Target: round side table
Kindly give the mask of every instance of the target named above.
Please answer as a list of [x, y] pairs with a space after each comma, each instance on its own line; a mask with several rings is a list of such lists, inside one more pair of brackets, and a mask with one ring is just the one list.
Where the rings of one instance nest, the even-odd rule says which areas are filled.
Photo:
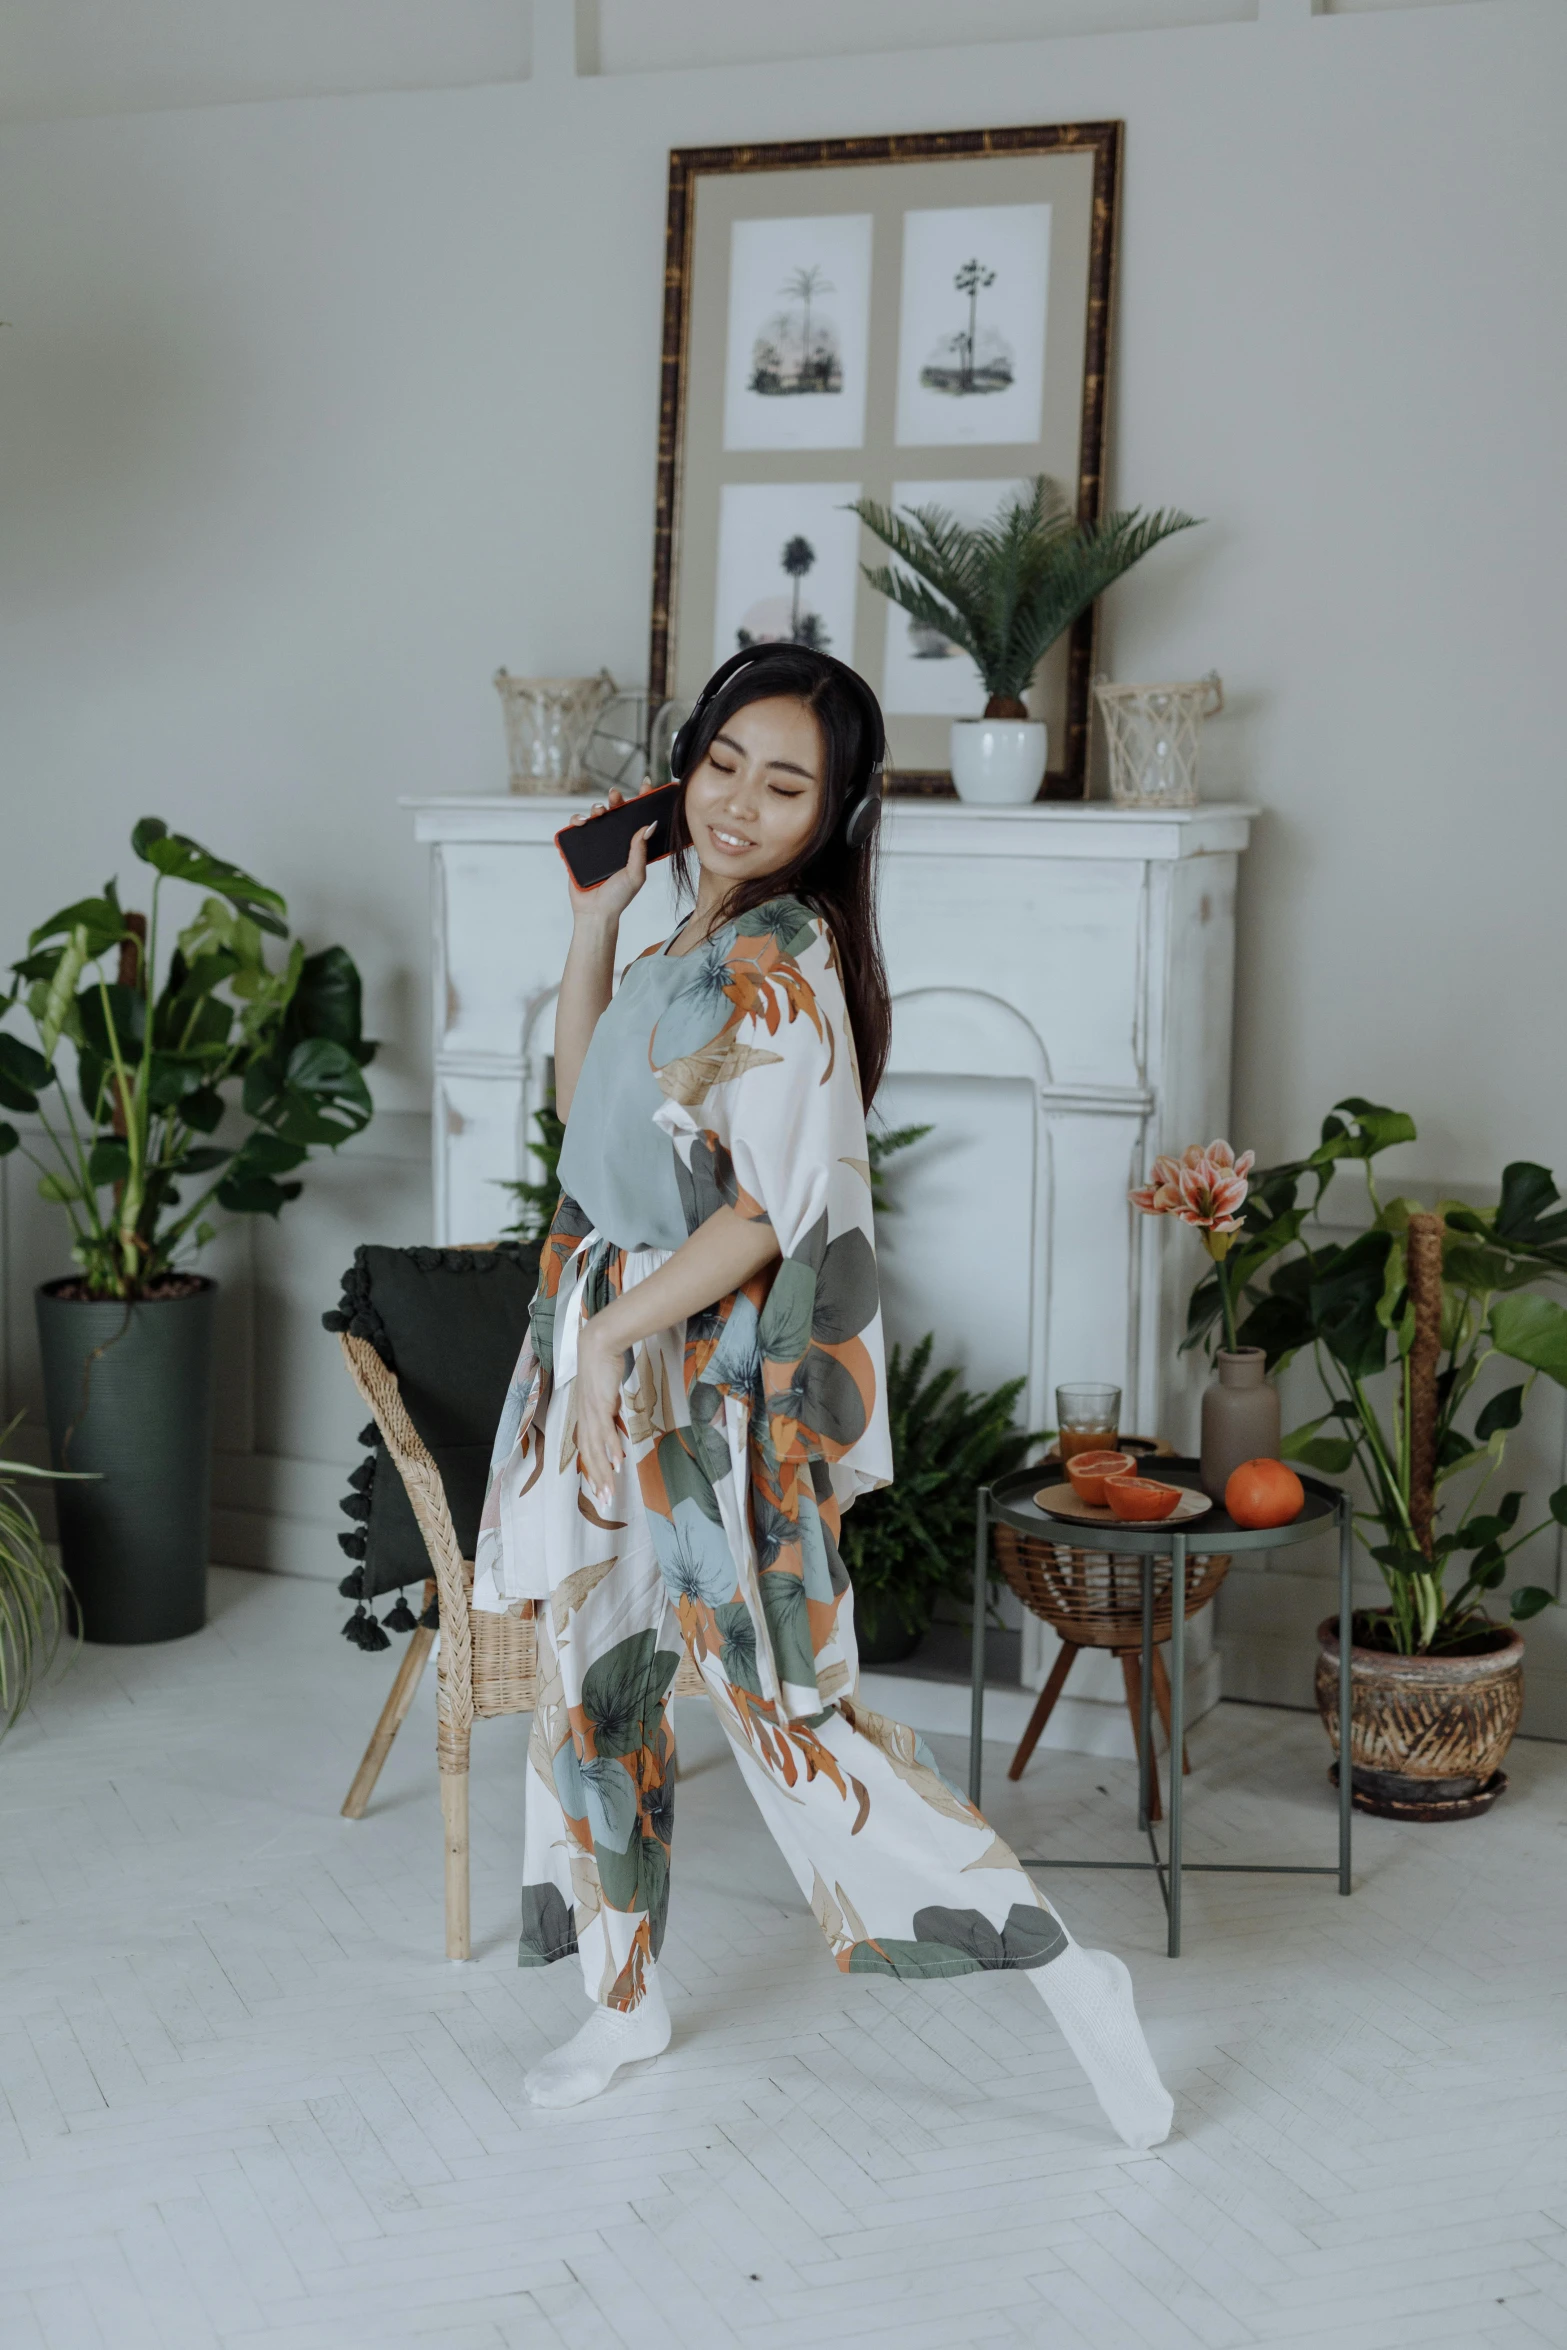
[[[1186, 1594], [1188, 1559], [1218, 1551], [1233, 1553], [1274, 1551], [1315, 1538], [1336, 1525], [1339, 1551], [1340, 1724], [1351, 1721], [1352, 1597], [1352, 1520], [1348, 1495], [1314, 1477], [1301, 1476], [1306, 1498], [1300, 1514], [1290, 1525], [1262, 1530], [1240, 1528], [1219, 1505], [1183, 1524], [1088, 1523], [1047, 1513], [1032, 1499], [1051, 1473], [1039, 1465], [1014, 1472], [977, 1494], [974, 1590], [974, 1627], [969, 1796], [978, 1805], [981, 1788], [986, 1607], [991, 1525], [998, 1521], [1035, 1538], [1139, 1559], [1141, 1570], [1142, 1639], [1140, 1652], [1139, 1827], [1147, 1836], [1152, 1857], [1145, 1861], [1077, 1860], [1028, 1856], [1025, 1867], [1092, 1867], [1154, 1871], [1168, 1915], [1168, 1955], [1177, 1957], [1181, 1947], [1181, 1891], [1184, 1866], [1211, 1873], [1281, 1873], [1337, 1876], [1340, 1894], [1351, 1893], [1352, 1773], [1340, 1771], [1337, 1865], [1308, 1866], [1264, 1863], [1182, 1863], [1183, 1793], [1181, 1770], [1171, 1768], [1167, 1852], [1161, 1856], [1150, 1811], [1155, 1559], [1170, 1559], [1173, 1592]], [[1185, 1607], [1172, 1601], [1170, 1615], [1171, 1756], [1181, 1755], [1184, 1735]], [[1159, 1480], [1201, 1491], [1198, 1463], [1193, 1459], [1160, 1458]]]

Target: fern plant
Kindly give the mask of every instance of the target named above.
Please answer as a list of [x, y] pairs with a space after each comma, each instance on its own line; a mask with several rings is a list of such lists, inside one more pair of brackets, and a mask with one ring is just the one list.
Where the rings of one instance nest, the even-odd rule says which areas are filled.
[[960, 1388], [956, 1366], [929, 1373], [935, 1336], [928, 1332], [907, 1356], [895, 1345], [887, 1368], [887, 1394], [895, 1483], [859, 1498], [844, 1519], [839, 1545], [855, 1591], [856, 1612], [873, 1635], [886, 1629], [890, 1616], [911, 1635], [928, 1630], [939, 1598], [948, 1591], [967, 1591], [971, 1577], [975, 1491], [1022, 1464], [1038, 1437], [1014, 1426], [1013, 1413], [1026, 1381], [1020, 1377], [982, 1394]]
[[528, 1242], [541, 1242], [549, 1231], [561, 1190], [557, 1167], [565, 1136], [565, 1126], [555, 1110], [553, 1092], [544, 1107], [534, 1113], [532, 1122], [538, 1132], [530, 1148], [543, 1170], [543, 1181], [531, 1183], [521, 1180], [503, 1181], [501, 1188], [513, 1196], [518, 1211], [514, 1221], [501, 1229]]
[[1196, 525], [1198, 519], [1176, 510], [1114, 512], [1099, 523], [1079, 523], [1056, 485], [1040, 474], [1027, 492], [1004, 502], [990, 523], [969, 527], [935, 504], [893, 511], [864, 498], [852, 509], [904, 568], [861, 566], [872, 588], [970, 655], [981, 673], [987, 695], [986, 718], [1027, 718], [1025, 694], [1044, 653], [1103, 592], [1163, 540]]

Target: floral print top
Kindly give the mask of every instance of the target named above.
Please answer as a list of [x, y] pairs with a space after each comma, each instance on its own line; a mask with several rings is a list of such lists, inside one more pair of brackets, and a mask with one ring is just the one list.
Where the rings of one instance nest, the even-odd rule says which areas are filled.
[[[643, 1475], [644, 1500], [672, 1538], [687, 1518], [752, 1553], [729, 1564], [744, 1586], [759, 1576], [772, 1654], [766, 1675], [792, 1712], [830, 1701], [844, 1684], [834, 1627], [846, 1581], [834, 1540], [840, 1509], [893, 1477], [864, 1112], [836, 945], [826, 919], [785, 896], [742, 915], [682, 961], [690, 976], [658, 1014], [645, 1045], [660, 1097], [652, 1121], [666, 1135], [688, 1234], [721, 1206], [772, 1225], [780, 1255], [743, 1287], [688, 1320], [683, 1331], [684, 1424], [655, 1438]], [[593, 1228], [581, 1204], [563, 1195], [541, 1255], [540, 1284], [497, 1443], [478, 1547], [476, 1585], [510, 1600], [550, 1596], [550, 1563], [505, 1540], [513, 1502], [543, 1468], [531, 1436], [542, 1429], [554, 1370], [556, 1309], [566, 1268], [576, 1265]], [[586, 1316], [618, 1292], [623, 1267], [608, 1235], [564, 1288]]]

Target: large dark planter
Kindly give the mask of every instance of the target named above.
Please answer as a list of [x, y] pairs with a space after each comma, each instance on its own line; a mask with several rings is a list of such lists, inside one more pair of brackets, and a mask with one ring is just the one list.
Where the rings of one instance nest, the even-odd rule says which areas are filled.
[[136, 1644], [180, 1638], [200, 1629], [204, 1621], [209, 1543], [213, 1336], [216, 1284], [203, 1278], [199, 1291], [183, 1297], [137, 1302], [68, 1300], [56, 1294], [67, 1282], [45, 1284], [35, 1298], [52, 1456], [56, 1468], [101, 1472], [97, 1481], [53, 1488], [64, 1564], [80, 1605], [85, 1638], [103, 1644]]
[[[1522, 1712], [1524, 1641], [1510, 1625], [1495, 1625], [1479, 1654], [1402, 1656], [1357, 1644], [1351, 1648], [1351, 1759], [1355, 1807], [1381, 1816], [1432, 1821], [1469, 1818], [1489, 1808], [1508, 1783], [1500, 1767]], [[1339, 1751], [1339, 1650], [1336, 1618], [1320, 1625], [1315, 1695], [1331, 1744]]]
[[929, 1630], [928, 1621], [909, 1631], [889, 1595], [856, 1590], [854, 1594], [854, 1622], [858, 1660], [863, 1667], [878, 1668], [904, 1661], [915, 1653]]

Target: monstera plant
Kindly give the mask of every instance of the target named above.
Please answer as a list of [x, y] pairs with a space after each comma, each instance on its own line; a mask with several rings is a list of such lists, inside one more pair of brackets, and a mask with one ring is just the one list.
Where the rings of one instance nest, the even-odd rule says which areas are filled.
[[[213, 1212], [276, 1214], [301, 1188], [286, 1179], [315, 1146], [335, 1147], [369, 1123], [372, 1105], [362, 1072], [375, 1049], [361, 1037], [360, 974], [341, 946], [308, 955], [297, 940], [273, 963], [264, 942], [289, 937], [283, 897], [154, 818], [137, 824], [130, 845], [153, 875], [149, 912], [122, 909], [116, 882], [58, 911], [32, 932], [0, 1011], [26, 1013], [35, 1042], [0, 1029], [0, 1107], [38, 1118], [41, 1146], [0, 1121], [0, 1156], [22, 1147], [38, 1166], [40, 1196], [62, 1207], [71, 1225], [71, 1253], [90, 1295], [133, 1301], [152, 1292], [214, 1236]], [[162, 887], [171, 878], [208, 893], [176, 938], [159, 977]], [[237, 1106], [247, 1129], [234, 1142], [215, 1139], [228, 1109]]]
[[[42, 1289], [37, 1306], [56, 1465], [107, 1472], [101, 1481], [62, 1487], [58, 1506], [66, 1564], [89, 1639], [142, 1640], [195, 1628], [204, 1613], [213, 1285], [192, 1269], [222, 1215], [274, 1217], [302, 1188], [295, 1176], [314, 1148], [336, 1148], [367, 1125], [373, 1110], [363, 1072], [375, 1049], [362, 1037], [360, 974], [340, 945], [311, 953], [291, 937], [283, 896], [153, 816], [136, 824], [130, 843], [151, 884], [145, 911], [123, 905], [117, 881], [64, 907], [33, 930], [0, 1008], [18, 1024], [0, 1028], [0, 1109], [26, 1118], [27, 1130], [0, 1119], [0, 1155], [20, 1151], [37, 1167], [39, 1193], [66, 1218], [75, 1273]], [[163, 891], [171, 881], [200, 894], [171, 940]]]
[[[1325, 1409], [1283, 1439], [1283, 1455], [1332, 1476], [1358, 1470], [1368, 1499], [1358, 1519], [1388, 1589], [1389, 1607], [1361, 1625], [1368, 1643], [1405, 1655], [1451, 1651], [1484, 1628], [1487, 1597], [1512, 1580], [1514, 1556], [1567, 1517], [1567, 1486], [1551, 1495], [1541, 1524], [1521, 1527], [1522, 1490], [1498, 1492], [1509, 1433], [1519, 1425], [1539, 1377], [1567, 1387], [1567, 1308], [1543, 1291], [1567, 1278], [1567, 1213], [1548, 1170], [1524, 1161], [1506, 1166], [1495, 1203], [1481, 1208], [1454, 1201], [1430, 1211], [1414, 1200], [1381, 1197], [1373, 1164], [1384, 1151], [1417, 1135], [1410, 1116], [1353, 1096], [1335, 1106], [1307, 1158], [1254, 1172], [1225, 1268], [1242, 1344], [1262, 1347], [1270, 1369], [1309, 1354], [1322, 1384]], [[1363, 1168], [1370, 1224], [1348, 1242], [1327, 1241], [1319, 1226], [1323, 1199], [1340, 1166]], [[1192, 1295], [1187, 1344], [1203, 1341], [1222, 1315], [1219, 1266]], [[1525, 1620], [1554, 1600], [1543, 1586], [1526, 1583], [1511, 1590], [1510, 1616]], [[1515, 1366], [1527, 1375], [1476, 1404], [1476, 1383], [1495, 1365]]]

